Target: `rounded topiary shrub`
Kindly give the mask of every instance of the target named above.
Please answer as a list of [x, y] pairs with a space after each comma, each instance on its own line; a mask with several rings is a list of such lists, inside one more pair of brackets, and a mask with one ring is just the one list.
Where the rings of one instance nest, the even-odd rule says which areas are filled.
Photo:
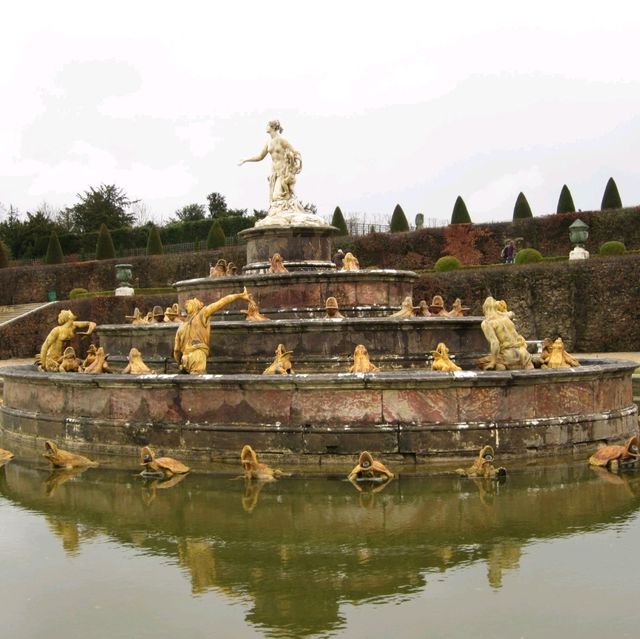
[[461, 262], [454, 256], [448, 256], [450, 255], [441, 257], [437, 260], [434, 266], [434, 271], [438, 272], [442, 272], [455, 270], [461, 268]]
[[78, 287], [77, 288], [73, 288], [69, 293], [69, 298], [70, 300], [75, 299], [84, 295], [88, 292], [87, 289]]
[[525, 264], [534, 263], [542, 261], [543, 257], [541, 253], [538, 250], [530, 248], [526, 248], [517, 252], [515, 259], [515, 264]]
[[621, 255], [625, 253], [626, 249], [625, 244], [619, 241], [607, 241], [600, 246], [599, 251], [600, 255], [608, 256]]

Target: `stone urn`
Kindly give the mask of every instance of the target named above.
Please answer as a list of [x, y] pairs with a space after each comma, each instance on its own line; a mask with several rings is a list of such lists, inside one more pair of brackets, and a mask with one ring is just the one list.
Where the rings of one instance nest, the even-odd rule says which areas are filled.
[[116, 274], [116, 279], [119, 286], [129, 287], [132, 276], [132, 264], [115, 264]]

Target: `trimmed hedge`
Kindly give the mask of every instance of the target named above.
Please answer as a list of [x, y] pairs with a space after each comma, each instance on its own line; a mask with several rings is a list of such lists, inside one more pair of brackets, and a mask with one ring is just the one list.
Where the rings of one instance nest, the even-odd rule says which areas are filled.
[[433, 270], [436, 272], [443, 272], [450, 271], [458, 269], [462, 266], [458, 258], [454, 256], [448, 255], [449, 256], [444, 256], [438, 259], [435, 264]]
[[515, 264], [519, 265], [524, 264], [536, 263], [542, 261], [543, 257], [541, 253], [535, 249], [529, 248], [525, 248], [517, 252], [515, 258]]
[[115, 257], [115, 247], [110, 233], [104, 222], [99, 229], [96, 247], [96, 259], [99, 260], [111, 259]]
[[332, 218], [331, 225], [339, 229], [338, 236], [345, 236], [349, 234], [347, 225], [342, 212], [339, 206], [337, 206], [334, 211]]
[[212, 249], [225, 246], [226, 240], [225, 234], [220, 224], [216, 218], [211, 224], [209, 232], [207, 238], [206, 245], [207, 249]]
[[390, 222], [390, 229], [391, 233], [397, 233], [406, 232], [410, 230], [410, 228], [405, 214], [401, 206], [397, 204], [393, 212]]
[[471, 219], [468, 210], [464, 201], [461, 196], [458, 196], [455, 202], [451, 218], [451, 224], [467, 224], [471, 223]]
[[601, 204], [601, 210], [612, 209], [617, 209], [622, 208], [622, 204], [618, 189], [614, 180], [611, 176], [606, 185]]
[[618, 241], [609, 241], [602, 244], [599, 249], [599, 254], [605, 256], [610, 256], [623, 255], [626, 250], [625, 243]]

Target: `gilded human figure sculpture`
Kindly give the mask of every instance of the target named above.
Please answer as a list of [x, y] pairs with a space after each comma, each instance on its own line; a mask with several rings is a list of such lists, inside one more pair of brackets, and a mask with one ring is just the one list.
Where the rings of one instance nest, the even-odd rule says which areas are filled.
[[141, 353], [137, 348], [132, 347], [128, 355], [128, 363], [121, 373], [126, 374], [150, 374], [154, 372], [143, 361]]
[[96, 329], [96, 323], [89, 321], [76, 321], [76, 317], [71, 310], [62, 310], [58, 316], [58, 326], [52, 329], [43, 343], [36, 361], [40, 370], [50, 372], [57, 372], [67, 343], [75, 337], [77, 329], [87, 329], [83, 332], [78, 332], [78, 334], [89, 335]]
[[187, 317], [178, 328], [175, 336], [173, 353], [175, 361], [182, 372], [193, 374], [201, 374], [206, 373], [206, 362], [209, 351], [210, 335], [210, 319], [212, 315], [234, 301], [240, 300], [249, 301], [251, 298], [245, 286], [242, 293], [228, 295], [206, 306], [196, 298], [187, 300], [186, 305]]
[[638, 436], [633, 436], [626, 441], [624, 445], [613, 445], [605, 446], [597, 450], [589, 459], [589, 464], [595, 466], [604, 467], [615, 471], [625, 466], [635, 465], [640, 462], [640, 441]]
[[141, 474], [144, 476], [161, 476], [168, 478], [177, 475], [188, 473], [191, 469], [181, 462], [171, 457], [156, 457], [154, 451], [150, 448], [146, 446], [142, 448], [140, 456], [140, 465], [145, 467]]
[[239, 167], [248, 162], [260, 162], [269, 154], [272, 160], [272, 170], [268, 179], [269, 189], [269, 209], [266, 217], [256, 223], [255, 227], [268, 226], [287, 226], [291, 225], [312, 226], [328, 226], [319, 216], [305, 210], [295, 194], [294, 188], [297, 176], [302, 171], [302, 159], [300, 153], [282, 136], [283, 128], [278, 120], [273, 120], [268, 123], [266, 131], [270, 138], [257, 155], [245, 159], [239, 162]]
[[429, 306], [425, 300], [421, 300], [418, 306], [414, 308], [414, 315], [417, 317], [429, 317], [431, 314], [429, 310]]
[[496, 479], [507, 475], [505, 467], [496, 468], [493, 463], [495, 458], [494, 449], [488, 445], [482, 448], [474, 462], [468, 469], [457, 469], [456, 471], [459, 475], [474, 478]]
[[371, 481], [376, 482], [385, 482], [393, 479], [394, 475], [384, 464], [373, 459], [372, 455], [364, 450], [359, 456], [358, 462], [348, 475], [348, 479], [353, 482]]
[[456, 298], [449, 313], [449, 317], [463, 317], [465, 313], [470, 308], [462, 306], [461, 298]]
[[559, 336], [556, 340], [547, 345], [547, 349], [543, 351], [541, 356], [542, 368], [567, 368], [580, 366], [579, 362], [573, 356], [566, 352], [563, 341]]
[[131, 321], [131, 323], [135, 325], [148, 323], [146, 315], [143, 315], [138, 307], [135, 307], [132, 316], [125, 316], [126, 319]]
[[431, 315], [442, 317], [447, 317], [448, 314], [445, 308], [444, 303], [442, 296], [438, 295], [434, 295], [430, 304], [429, 309]]
[[432, 371], [449, 372], [461, 371], [462, 369], [451, 360], [449, 356], [449, 350], [446, 345], [447, 344], [441, 342], [437, 346], [436, 350], [431, 352], [433, 359], [431, 367]]
[[68, 469], [84, 467], [96, 467], [100, 464], [84, 456], [61, 449], [52, 441], [49, 440], [45, 442], [45, 452], [43, 455], [50, 463], [53, 468], [64, 468]]
[[236, 265], [232, 262], [230, 260], [227, 264], [226, 269], [226, 276], [236, 276], [237, 274], [237, 269]]
[[164, 315], [163, 322], [168, 323], [177, 323], [181, 322], [179, 304], [175, 303], [171, 306], [166, 308]]
[[368, 373], [380, 371], [380, 368], [370, 362], [368, 351], [362, 343], [356, 346], [354, 353], [354, 363], [349, 369], [349, 373]]
[[291, 358], [293, 351], [287, 351], [284, 344], [279, 344], [275, 351], [275, 356], [273, 362], [263, 372], [264, 375], [282, 375], [293, 374], [294, 372], [292, 367]]
[[257, 455], [251, 446], [245, 445], [241, 452], [241, 461], [245, 478], [263, 481], [271, 481], [283, 475], [282, 472], [258, 461]]
[[347, 271], [356, 271], [360, 270], [359, 260], [350, 252], [347, 252], [344, 256], [343, 261], [343, 265], [342, 270]]
[[503, 313], [497, 309], [497, 301], [489, 295], [483, 305], [483, 311], [485, 318], [481, 324], [482, 330], [489, 344], [490, 352], [479, 360], [480, 367], [484, 370], [495, 370], [500, 371], [518, 369], [530, 369], [534, 367], [532, 361], [531, 354], [528, 353], [525, 340], [517, 331], [508, 311]]

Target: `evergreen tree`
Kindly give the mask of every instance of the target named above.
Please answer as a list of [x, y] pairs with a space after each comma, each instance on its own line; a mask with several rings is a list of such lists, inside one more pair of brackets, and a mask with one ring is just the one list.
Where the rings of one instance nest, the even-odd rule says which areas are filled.
[[622, 204], [618, 189], [614, 179], [610, 177], [606, 185], [601, 204], [601, 210], [610, 209], [617, 209], [622, 208]]
[[409, 231], [409, 225], [407, 219], [403, 210], [398, 203], [394, 209], [390, 223], [390, 230], [392, 233], [403, 232]]
[[516, 200], [513, 213], [513, 220], [532, 218], [533, 216], [530, 206], [524, 194], [525, 193], [520, 192]]
[[160, 255], [164, 253], [164, 251], [159, 231], [155, 225], [151, 225], [149, 231], [148, 240], [146, 250], [146, 255]]
[[115, 247], [109, 230], [104, 223], [100, 225], [96, 247], [96, 259], [98, 260], [111, 259], [116, 257]]
[[471, 219], [468, 210], [464, 201], [461, 196], [458, 196], [455, 202], [452, 213], [451, 220], [451, 224], [467, 224], [471, 223]]
[[341, 210], [339, 206], [337, 206], [334, 211], [331, 223], [331, 225], [339, 229], [338, 235], [341, 236], [347, 235], [349, 234], [347, 225]]
[[53, 230], [50, 236], [45, 259], [45, 264], [60, 264], [64, 262], [64, 255], [57, 233]]
[[222, 228], [218, 220], [214, 219], [209, 231], [207, 238], [207, 249], [212, 249], [221, 247], [225, 246], [226, 237]]
[[4, 268], [8, 266], [9, 260], [8, 252], [4, 242], [0, 239], [0, 268]]
[[96, 230], [102, 223], [114, 229], [132, 225], [135, 220], [135, 215], [129, 211], [131, 206], [139, 202], [130, 200], [124, 191], [115, 185], [107, 185], [103, 184], [96, 188], [90, 187], [88, 191], [78, 195], [80, 202], [69, 209], [67, 216], [73, 221], [74, 227], [82, 233], [87, 233]]
[[559, 198], [557, 206], [557, 213], [571, 213], [575, 212], [575, 207], [571, 193], [566, 184], [562, 188]]

